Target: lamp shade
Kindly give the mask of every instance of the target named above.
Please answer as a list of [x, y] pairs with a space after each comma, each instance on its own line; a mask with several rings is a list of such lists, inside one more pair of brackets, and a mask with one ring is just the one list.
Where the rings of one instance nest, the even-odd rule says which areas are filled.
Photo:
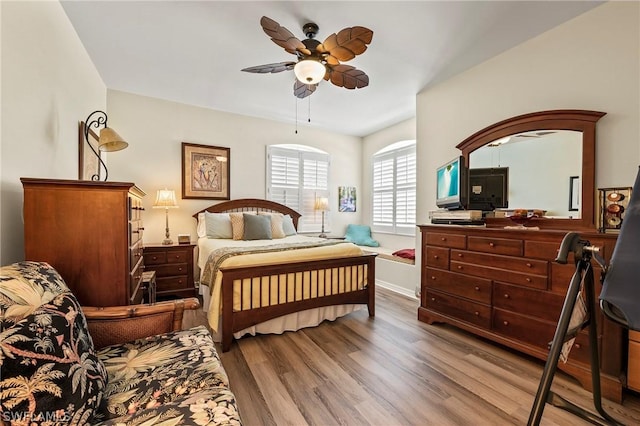
[[152, 208], [177, 208], [178, 206], [176, 201], [175, 190], [162, 189], [164, 190], [158, 190], [156, 200]]
[[294, 67], [294, 72], [297, 79], [301, 82], [305, 84], [316, 84], [320, 82], [324, 77], [326, 73], [326, 69], [324, 65], [318, 61], [313, 59], [306, 59], [298, 62]]
[[127, 148], [128, 144], [120, 135], [112, 129], [108, 127], [106, 127], [100, 130], [98, 149], [102, 151], [110, 152], [117, 151]]
[[315, 210], [319, 210], [324, 211], [328, 210], [329, 207], [328, 198], [324, 197], [317, 197], [315, 203], [315, 207], [314, 205]]

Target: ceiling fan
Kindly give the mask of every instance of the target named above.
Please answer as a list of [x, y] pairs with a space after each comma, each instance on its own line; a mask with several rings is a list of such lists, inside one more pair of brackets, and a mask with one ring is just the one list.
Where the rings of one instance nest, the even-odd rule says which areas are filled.
[[353, 89], [366, 87], [369, 83], [369, 78], [366, 73], [352, 66], [341, 64], [363, 53], [372, 40], [373, 33], [370, 29], [359, 26], [345, 28], [337, 33], [333, 33], [321, 43], [315, 39], [319, 27], [314, 23], [308, 23], [303, 26], [303, 31], [307, 38], [301, 41], [288, 30], [270, 18], [263, 16], [260, 23], [265, 33], [270, 36], [272, 41], [283, 48], [288, 52], [297, 56], [297, 62], [291, 61], [260, 65], [242, 69], [242, 71], [256, 73], [276, 73], [284, 71], [294, 70], [296, 77], [294, 85], [294, 95], [299, 98], [304, 98], [314, 93], [319, 82], [323, 79], [331, 82], [336, 86]]

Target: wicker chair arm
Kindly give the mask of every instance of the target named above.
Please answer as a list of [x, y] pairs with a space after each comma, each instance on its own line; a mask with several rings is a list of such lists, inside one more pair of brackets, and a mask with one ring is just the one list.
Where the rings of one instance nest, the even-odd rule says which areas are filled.
[[197, 309], [200, 305], [197, 298], [188, 298], [178, 300], [161, 302], [151, 305], [138, 305], [103, 307], [82, 307], [94, 345], [98, 348], [114, 344], [120, 344], [137, 339], [179, 330], [182, 328], [183, 313], [185, 309]]

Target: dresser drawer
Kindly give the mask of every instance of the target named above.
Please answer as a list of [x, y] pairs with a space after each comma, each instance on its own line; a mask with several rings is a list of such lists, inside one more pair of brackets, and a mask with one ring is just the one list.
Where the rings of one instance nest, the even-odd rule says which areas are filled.
[[486, 253], [500, 254], [518, 256], [523, 256], [523, 241], [521, 240], [496, 238], [480, 237], [476, 237], [470, 236], [468, 239], [468, 250], [473, 251], [478, 251]]
[[555, 332], [556, 324], [554, 323], [535, 319], [528, 316], [520, 315], [516, 313], [494, 308], [492, 327], [494, 331], [503, 335], [522, 341], [529, 343], [543, 349], [548, 350], [548, 345], [553, 339]]
[[156, 289], [157, 293], [165, 292], [171, 290], [178, 290], [185, 289], [189, 288], [187, 276], [176, 276], [161, 278], [156, 278]]
[[426, 273], [426, 280], [425, 284], [427, 289], [432, 288], [444, 292], [474, 300], [475, 301], [487, 304], [491, 303], [491, 280], [468, 276], [431, 268], [427, 268]]
[[159, 265], [167, 263], [167, 253], [164, 251], [154, 251], [152, 252], [146, 252], [144, 255], [144, 261], [145, 265], [149, 266], [154, 265]]
[[143, 256], [143, 252], [142, 243], [138, 242], [132, 246], [129, 250], [130, 264], [130, 268], [131, 268], [135, 267]]
[[548, 292], [531, 289], [519, 286], [515, 286], [499, 282], [495, 282], [493, 288], [493, 297], [492, 299], [494, 307], [516, 312], [527, 315], [554, 322], [558, 320], [561, 312], [564, 301], [564, 297], [560, 295]]
[[484, 278], [493, 279], [499, 278], [502, 281], [514, 284], [521, 285], [532, 288], [547, 290], [547, 276], [528, 274], [502, 269], [454, 261], [450, 261], [450, 271]]
[[184, 275], [186, 276], [188, 273], [188, 266], [185, 262], [181, 264], [167, 264], [155, 266], [147, 269], [152, 269], [156, 271], [157, 277], [166, 277]]
[[455, 261], [477, 264], [496, 268], [505, 269], [537, 275], [547, 276], [548, 272], [548, 262], [540, 260], [536, 260], [517, 257], [506, 256], [459, 250], [451, 250], [451, 259]]
[[488, 329], [491, 322], [491, 308], [488, 306], [434, 291], [426, 290], [424, 303], [427, 308], [476, 325]]
[[[569, 355], [569, 361], [573, 361], [578, 362], [585, 364], [590, 364], [590, 351], [588, 331], [584, 330], [577, 335]], [[601, 338], [602, 337], [598, 336], [598, 347], [601, 348]], [[602, 360], [602, 351], [600, 350], [599, 356]]]
[[183, 263], [187, 262], [188, 251], [184, 250], [173, 250], [171, 251], [166, 253], [166, 259], [167, 263]]
[[426, 241], [427, 245], [462, 249], [466, 249], [466, 237], [463, 235], [454, 234], [438, 233], [434, 233], [430, 232], [426, 234]]
[[426, 266], [438, 268], [447, 270], [449, 267], [449, 248], [444, 248], [438, 247], [426, 246], [426, 256], [425, 258], [426, 262]]
[[[550, 288], [553, 292], [565, 295], [568, 290], [571, 280], [576, 269], [575, 265], [573, 263], [569, 264], [560, 264], [553, 262], [555, 263], [551, 263], [551, 273]], [[600, 277], [603, 271], [598, 267], [594, 267], [593, 269], [596, 294], [598, 297], [601, 290]], [[595, 265], [594, 261], [591, 265]]]

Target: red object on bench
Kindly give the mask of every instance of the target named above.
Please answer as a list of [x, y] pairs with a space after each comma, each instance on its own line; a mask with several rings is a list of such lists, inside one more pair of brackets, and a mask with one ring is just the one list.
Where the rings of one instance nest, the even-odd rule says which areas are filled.
[[408, 259], [415, 260], [415, 249], [402, 249], [392, 253], [395, 257], [396, 256]]

